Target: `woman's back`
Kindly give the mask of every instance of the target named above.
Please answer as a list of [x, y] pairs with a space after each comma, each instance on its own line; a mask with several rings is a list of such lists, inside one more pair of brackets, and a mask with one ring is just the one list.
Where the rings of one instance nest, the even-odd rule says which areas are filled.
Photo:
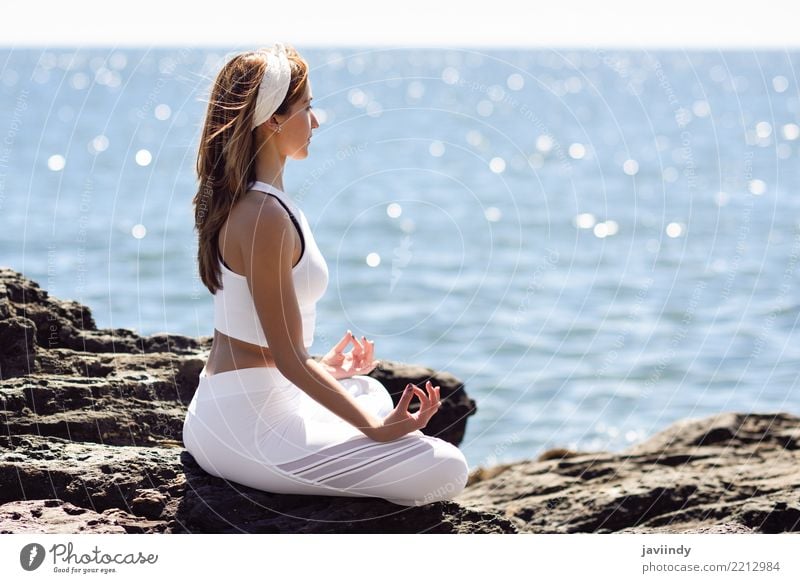
[[[247, 195], [234, 206], [219, 235], [220, 267], [222, 286], [214, 295], [214, 314], [215, 344], [221, 346], [219, 350], [212, 350], [207, 368], [210, 374], [240, 368], [261, 365], [275, 366], [275, 360], [266, 337], [259, 312], [268, 309], [275, 309], [277, 302], [268, 300], [262, 310], [257, 310], [259, 287], [255, 286], [256, 298], [250, 293], [253, 280], [262, 277], [274, 281], [280, 277], [274, 270], [269, 270], [269, 254], [291, 255], [292, 293], [296, 299], [302, 323], [303, 347], [310, 347], [313, 343], [316, 320], [316, 303], [325, 293], [329, 280], [327, 264], [315, 240], [303, 211], [288, 194], [270, 184], [256, 181], [251, 183]], [[254, 238], [258, 232], [285, 230], [290, 219], [293, 237], [288, 254], [285, 245], [254, 245]]]
[[[295, 295], [302, 319], [304, 347], [312, 346], [316, 319], [316, 303], [325, 294], [329, 278], [327, 264], [316, 242], [304, 213], [289, 195], [273, 186], [262, 182], [253, 182], [250, 190], [274, 199], [290, 217], [301, 241], [300, 261], [293, 261], [292, 280]], [[280, 253], [281, 249], [253, 249], [252, 263], [242, 262], [242, 272], [237, 272], [226, 266], [224, 249], [221, 241], [221, 267], [223, 287], [214, 294], [215, 316], [215, 328], [228, 336], [263, 347], [269, 347], [251, 291], [247, 275], [264, 266], [263, 256], [269, 253]], [[220, 235], [237, 237], [239, 249], [252, 248], [253, 240], [252, 234], [258, 231], [258, 226], [254, 225], [252, 230], [225, 231]], [[251, 207], [256, 206], [260, 209], [252, 220], [261, 221], [261, 205], [268, 201], [253, 202], [252, 198], [245, 203]], [[265, 273], [266, 278], [279, 278], [279, 273]], [[271, 215], [265, 212], [264, 220], [271, 221]], [[244, 208], [243, 212], [251, 212], [253, 208]], [[261, 228], [274, 228], [270, 223]], [[257, 286], [254, 293], [260, 293]]]

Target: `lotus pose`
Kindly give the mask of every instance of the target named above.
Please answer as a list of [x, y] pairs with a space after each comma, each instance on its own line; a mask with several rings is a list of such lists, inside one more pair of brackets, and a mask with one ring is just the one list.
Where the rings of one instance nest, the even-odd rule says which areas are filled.
[[[265, 491], [279, 493], [381, 498], [403, 506], [417, 506], [457, 496], [467, 483], [468, 464], [456, 446], [420, 432], [440, 406], [440, 388], [427, 382], [424, 389], [409, 383], [396, 408], [382, 383], [366, 375], [375, 367], [374, 342], [346, 333], [318, 363], [307, 351], [314, 339], [316, 304], [328, 286], [328, 267], [301, 208], [283, 188], [285, 158], [306, 159], [313, 130], [320, 126], [311, 106], [312, 96], [307, 64], [292, 46], [277, 42], [271, 48], [235, 55], [220, 71], [211, 90], [197, 161], [199, 188], [194, 200], [200, 278], [214, 297], [214, 335], [212, 348], [184, 420], [183, 442], [198, 464], [212, 475]], [[421, 403], [414, 415], [407, 409], [415, 395]]]

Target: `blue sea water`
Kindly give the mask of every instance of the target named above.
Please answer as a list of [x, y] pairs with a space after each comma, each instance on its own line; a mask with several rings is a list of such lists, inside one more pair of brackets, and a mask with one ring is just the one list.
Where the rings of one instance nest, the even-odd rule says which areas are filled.
[[[298, 47], [308, 62], [320, 125], [305, 161], [288, 161], [283, 185], [305, 211], [330, 270], [330, 288], [319, 304], [314, 354], [324, 353], [349, 328], [376, 341], [376, 357], [421, 364], [459, 376], [478, 405], [461, 447], [473, 467], [532, 457], [550, 447], [621, 450], [681, 419], [729, 411], [798, 413], [800, 206], [800, 103], [796, 52], [728, 51], [313, 49]], [[58, 297], [88, 304], [99, 327], [128, 327], [143, 333], [213, 334], [212, 298], [198, 278], [191, 201], [196, 185], [194, 167], [208, 90], [217, 70], [234, 52], [197, 49], [61, 49], [0, 51], [0, 263], [19, 270]]]

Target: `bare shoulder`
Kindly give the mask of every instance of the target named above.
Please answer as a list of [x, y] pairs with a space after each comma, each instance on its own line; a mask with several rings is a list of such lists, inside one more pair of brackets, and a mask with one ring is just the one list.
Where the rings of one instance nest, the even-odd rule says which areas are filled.
[[253, 237], [261, 231], [273, 231], [286, 223], [288, 216], [277, 200], [268, 196], [258, 196], [257, 191], [250, 191], [239, 200], [232, 209], [227, 222], [234, 236], [242, 239], [241, 243], [250, 243]]
[[[240, 239], [240, 246], [246, 265], [262, 265], [279, 262], [283, 258], [287, 258], [290, 262], [294, 252], [293, 225], [286, 211], [274, 197], [264, 196], [260, 193], [253, 191], [246, 194], [232, 212], [229, 222], [236, 237]], [[252, 257], [253, 253], [257, 253], [259, 257]]]

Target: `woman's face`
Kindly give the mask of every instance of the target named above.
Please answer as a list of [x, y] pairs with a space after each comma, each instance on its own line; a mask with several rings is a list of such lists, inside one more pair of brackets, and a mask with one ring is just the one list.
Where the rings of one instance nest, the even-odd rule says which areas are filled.
[[273, 135], [277, 139], [279, 152], [283, 155], [295, 159], [302, 159], [307, 157], [309, 144], [313, 130], [319, 126], [318, 120], [313, 112], [311, 104], [312, 95], [310, 80], [306, 85], [303, 97], [293, 105], [290, 111], [284, 116], [275, 115], [282, 127], [281, 132]]

